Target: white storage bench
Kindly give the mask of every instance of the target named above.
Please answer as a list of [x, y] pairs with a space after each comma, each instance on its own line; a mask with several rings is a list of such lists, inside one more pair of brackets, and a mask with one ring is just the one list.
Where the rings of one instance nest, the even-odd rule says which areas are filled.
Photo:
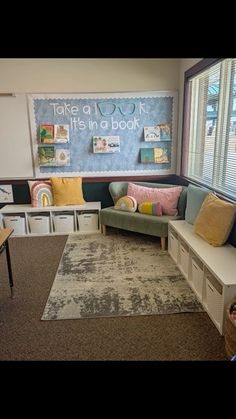
[[169, 221], [168, 236], [168, 251], [175, 262], [200, 301], [211, 319], [221, 334], [224, 334], [224, 318], [226, 315], [226, 309], [230, 301], [236, 297], [236, 248], [228, 244], [218, 247], [214, 247], [201, 238], [201, 237], [194, 233], [193, 226], [184, 220]]

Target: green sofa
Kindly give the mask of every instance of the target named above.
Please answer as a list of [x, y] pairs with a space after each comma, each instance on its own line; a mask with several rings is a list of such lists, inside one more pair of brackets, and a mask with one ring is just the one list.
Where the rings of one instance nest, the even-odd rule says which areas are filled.
[[[168, 221], [170, 220], [185, 219], [185, 213], [187, 197], [187, 187], [182, 186], [183, 189], [178, 200], [178, 215], [176, 216], [162, 215], [161, 217], [150, 215], [142, 214], [138, 212], [129, 212], [117, 210], [113, 207], [103, 208], [100, 212], [100, 219], [103, 234], [106, 234], [106, 226], [110, 226], [122, 229], [150, 235], [160, 237], [161, 239], [161, 249], [166, 250], [166, 239], [168, 236]], [[111, 182], [109, 185], [109, 191], [115, 204], [120, 197], [127, 195], [128, 182]], [[157, 183], [141, 182], [131, 182], [140, 185], [153, 188], [165, 188], [174, 187], [180, 185], [174, 185]]]

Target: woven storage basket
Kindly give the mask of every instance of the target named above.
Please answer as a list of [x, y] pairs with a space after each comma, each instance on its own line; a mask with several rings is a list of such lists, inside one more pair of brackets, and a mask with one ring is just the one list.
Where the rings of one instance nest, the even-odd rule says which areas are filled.
[[230, 314], [230, 310], [233, 305], [236, 304], [236, 300], [232, 301], [231, 302], [227, 308], [225, 319], [224, 330], [225, 348], [227, 355], [231, 360], [232, 356], [236, 354], [236, 320], [233, 319]]

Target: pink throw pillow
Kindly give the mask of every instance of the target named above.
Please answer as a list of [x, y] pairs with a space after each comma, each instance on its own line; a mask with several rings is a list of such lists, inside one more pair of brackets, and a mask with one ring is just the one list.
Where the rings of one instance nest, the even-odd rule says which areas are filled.
[[178, 214], [177, 203], [178, 205], [178, 200], [182, 191], [182, 186], [175, 187], [163, 188], [151, 188], [131, 183], [129, 183], [128, 186], [127, 194], [135, 198], [138, 204], [148, 201], [151, 202], [157, 202], [157, 201], [161, 203], [162, 209], [163, 214], [170, 215], [174, 216]]

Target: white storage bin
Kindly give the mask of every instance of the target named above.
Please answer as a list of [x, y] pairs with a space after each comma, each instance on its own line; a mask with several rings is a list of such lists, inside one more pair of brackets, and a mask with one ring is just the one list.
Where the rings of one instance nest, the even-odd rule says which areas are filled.
[[90, 231], [90, 232], [99, 230], [98, 229], [98, 215], [97, 213], [86, 212], [82, 213], [78, 213], [77, 215], [78, 221], [78, 228], [80, 232], [86, 231], [86, 232]]
[[180, 267], [183, 273], [186, 277], [188, 277], [188, 273], [189, 255], [189, 250], [187, 246], [184, 242], [180, 241], [179, 246], [179, 261]]
[[11, 216], [4, 216], [3, 219], [4, 224], [6, 228], [10, 228], [14, 229], [14, 232], [11, 234], [14, 235], [24, 235], [26, 234], [26, 230], [25, 217], [20, 215], [13, 215]]
[[192, 283], [195, 291], [201, 300], [203, 299], [203, 276], [204, 278], [203, 270], [203, 266], [201, 262], [194, 257], [192, 259]]
[[170, 252], [172, 256], [176, 263], [177, 263], [178, 253], [178, 238], [175, 232], [174, 233], [172, 229], [171, 228], [169, 236], [170, 238]]
[[59, 213], [54, 215], [54, 220], [53, 218], [54, 224], [54, 231], [57, 232], [62, 232], [69, 233], [74, 232], [74, 217], [73, 213]]
[[222, 311], [223, 303], [223, 298], [222, 294], [223, 292], [223, 288], [222, 286], [212, 274], [208, 271], [206, 271], [206, 301], [207, 309], [209, 313], [218, 324], [221, 324], [221, 318], [223, 310]]
[[30, 215], [29, 218], [29, 227], [30, 233], [44, 234], [48, 234], [50, 231], [50, 219], [49, 215], [41, 214], [39, 215]]

